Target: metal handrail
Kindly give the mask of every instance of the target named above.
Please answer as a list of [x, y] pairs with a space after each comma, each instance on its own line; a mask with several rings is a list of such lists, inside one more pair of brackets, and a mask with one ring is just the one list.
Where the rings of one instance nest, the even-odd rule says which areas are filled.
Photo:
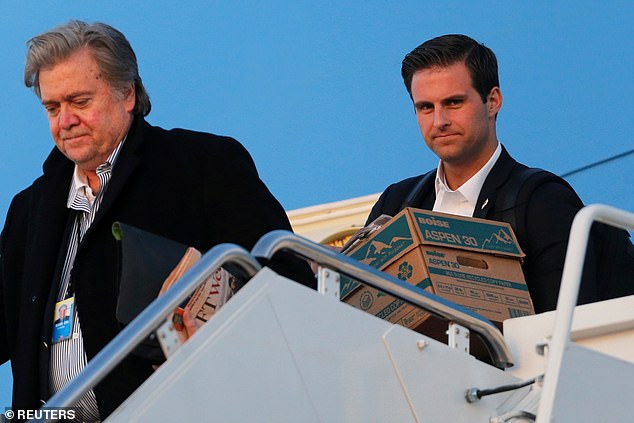
[[463, 307], [411, 285], [358, 261], [315, 243], [307, 239], [284, 230], [275, 230], [263, 236], [256, 244], [251, 252], [254, 256], [271, 259], [276, 253], [283, 250], [331, 269], [365, 284], [371, 286], [432, 313], [433, 314], [461, 325], [481, 336], [492, 358], [495, 366], [503, 369], [513, 366], [512, 357], [501, 333], [490, 321]]
[[[233, 244], [220, 244], [210, 250], [164, 294], [156, 299], [141, 312], [132, 322], [115, 337], [95, 356], [75, 379], [58, 392], [44, 405], [42, 409], [57, 409], [65, 407], [70, 407], [86, 392], [97, 384], [141, 342], [149, 336], [166, 318], [177, 307], [208, 277], [219, 267], [231, 262], [240, 268], [250, 277], [260, 270], [261, 266], [257, 261], [248, 251], [241, 247]], [[50, 419], [33, 420], [43, 422], [56, 421]]]
[[552, 337], [550, 344], [540, 401], [537, 416], [537, 423], [550, 422], [564, 353], [571, 340], [571, 329], [574, 310], [577, 302], [589, 237], [592, 225], [595, 221], [614, 226], [627, 230], [634, 230], [634, 214], [617, 208], [599, 204], [595, 204], [584, 207], [577, 213], [572, 223], [556, 311]]

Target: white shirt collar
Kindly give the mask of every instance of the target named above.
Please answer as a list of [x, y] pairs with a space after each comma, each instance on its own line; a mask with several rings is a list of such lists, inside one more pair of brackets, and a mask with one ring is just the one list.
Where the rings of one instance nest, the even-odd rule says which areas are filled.
[[[96, 198], [100, 193], [94, 193], [90, 187], [86, 175], [75, 165], [67, 202], [67, 208], [89, 212], [94, 204]], [[104, 190], [106, 185], [109, 180], [112, 169], [126, 138], [123, 139], [109, 156], [106, 161], [97, 167], [96, 172], [100, 179], [101, 183], [100, 192]]]
[[467, 216], [472, 216], [481, 190], [485, 180], [501, 153], [501, 145], [499, 142], [495, 151], [485, 165], [467, 181], [455, 190], [451, 190], [447, 185], [441, 160], [439, 163], [435, 181], [436, 200], [433, 211], [438, 211]]
[[[79, 167], [75, 164], [72, 182], [67, 206], [74, 209], [78, 208], [83, 210], [92, 206], [96, 197], [89, 185], [86, 175], [80, 171]], [[86, 200], [88, 201], [88, 205], [86, 204]]]

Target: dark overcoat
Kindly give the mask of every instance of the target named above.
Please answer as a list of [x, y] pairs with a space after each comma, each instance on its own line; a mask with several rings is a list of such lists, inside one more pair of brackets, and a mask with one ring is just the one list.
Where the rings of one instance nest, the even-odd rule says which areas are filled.
[[[291, 229], [285, 211], [260, 179], [250, 155], [240, 143], [231, 138], [180, 129], [166, 130], [151, 126], [138, 116], [133, 123], [112, 172], [112, 176], [95, 219], [78, 248], [71, 277], [75, 290], [77, 309], [80, 314], [85, 347], [89, 361], [123, 328], [115, 317], [118, 288], [116, 243], [111, 231], [112, 222], [119, 221], [205, 251], [219, 243], [231, 242], [250, 249], [261, 235], [275, 229]], [[0, 241], [0, 363], [11, 360], [14, 381], [13, 404], [15, 409], [36, 409], [49, 397], [48, 380], [49, 352], [54, 300], [57, 292], [73, 214], [66, 206], [74, 165], [55, 148], [44, 163], [42, 176], [12, 200]], [[130, 356], [94, 389], [103, 419], [153, 372], [150, 363]]]

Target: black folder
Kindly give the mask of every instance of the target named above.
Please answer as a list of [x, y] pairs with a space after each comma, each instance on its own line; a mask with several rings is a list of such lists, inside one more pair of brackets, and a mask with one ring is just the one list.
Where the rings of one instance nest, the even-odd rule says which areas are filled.
[[185, 253], [187, 246], [172, 240], [120, 222], [115, 222], [111, 228], [118, 245], [119, 253], [119, 292], [116, 313], [117, 320], [126, 325], [132, 320], [157, 297], [164, 281]]

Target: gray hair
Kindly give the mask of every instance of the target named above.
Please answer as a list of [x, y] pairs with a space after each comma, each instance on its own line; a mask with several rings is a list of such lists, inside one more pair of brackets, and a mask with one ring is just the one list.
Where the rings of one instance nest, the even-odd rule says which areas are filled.
[[150, 99], [139, 75], [136, 56], [129, 42], [121, 32], [106, 24], [98, 22], [91, 24], [77, 20], [72, 20], [67, 23], [34, 37], [27, 42], [27, 54], [24, 75], [24, 81], [26, 86], [34, 89], [37, 96], [41, 96], [39, 84], [39, 73], [41, 69], [52, 67], [60, 61], [67, 59], [73, 53], [85, 47], [89, 48], [105, 78], [115, 91], [122, 93], [127, 93], [131, 85], [134, 85], [136, 101], [133, 111], [134, 114], [148, 115], [151, 109]]

